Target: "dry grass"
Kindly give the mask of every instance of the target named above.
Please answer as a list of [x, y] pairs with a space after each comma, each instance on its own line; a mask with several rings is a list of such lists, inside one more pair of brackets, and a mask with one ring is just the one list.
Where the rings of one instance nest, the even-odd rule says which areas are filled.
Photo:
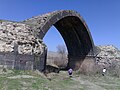
[[[48, 74], [47, 77], [43, 76], [44, 75], [37, 71], [38, 72], [29, 71], [13, 70], [13, 72], [6, 74], [1, 74], [0, 77], [0, 90], [120, 90], [120, 78], [119, 78], [108, 76], [107, 75], [103, 77], [102, 75], [91, 76], [87, 76], [82, 74], [73, 72], [73, 77], [71, 78], [69, 77], [67, 72], [63, 71], [62, 70], [59, 74], [53, 73]], [[10, 77], [14, 77], [17, 76], [23, 76], [19, 78], [7, 78]], [[26, 76], [29, 76], [29, 78], [26, 78]], [[32, 77], [32, 78], [30, 77], [31, 75]]]

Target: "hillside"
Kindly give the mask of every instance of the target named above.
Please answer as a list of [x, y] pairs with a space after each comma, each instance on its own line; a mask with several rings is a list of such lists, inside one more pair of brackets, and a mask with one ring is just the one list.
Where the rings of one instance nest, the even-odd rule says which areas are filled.
[[74, 77], [70, 78], [67, 73], [68, 72], [62, 71], [58, 74], [54, 73], [51, 73], [46, 76], [45, 76], [41, 73], [37, 71], [20, 71], [12, 70], [14, 71], [9, 70], [11, 71], [4, 72], [1, 74], [0, 75], [0, 90], [120, 90], [120, 78], [112, 77], [106, 75], [104, 78], [102, 75], [90, 76], [83, 75], [79, 73], [75, 72], [74, 71], [73, 76]]
[[[104, 77], [103, 75], [102, 77], [102, 73], [100, 72], [94, 75], [88, 76], [90, 75], [84, 75], [79, 72], [80, 71], [75, 71], [73, 72], [73, 76], [70, 78], [67, 72], [68, 71], [60, 71], [60, 73], [53, 73], [45, 74], [41, 73], [38, 71], [32, 71], [12, 70], [8, 70], [4, 68], [1, 67], [0, 70], [0, 90], [120, 90], [120, 77], [119, 79], [120, 73], [119, 74], [120, 69], [119, 65], [119, 53], [120, 51], [118, 49], [111, 45], [107, 46], [99, 46], [97, 47], [101, 49], [101, 51], [97, 56], [98, 63], [97, 66], [101, 66], [98, 68], [101, 68], [102, 65], [107, 67], [112, 66], [110, 67], [112, 68], [107, 68], [107, 72]], [[57, 54], [53, 52], [48, 52], [51, 54], [48, 54], [55, 57], [59, 54]], [[117, 63], [113, 64], [113, 61], [118, 61]], [[113, 66], [111, 65], [114, 65], [114, 68]], [[112, 74], [110, 73], [111, 71], [112, 73]], [[117, 69], [116, 66], [117, 64]]]

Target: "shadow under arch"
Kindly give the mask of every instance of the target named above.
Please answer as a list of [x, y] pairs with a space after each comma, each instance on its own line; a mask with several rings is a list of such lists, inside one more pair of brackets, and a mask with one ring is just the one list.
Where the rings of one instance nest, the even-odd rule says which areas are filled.
[[60, 33], [64, 40], [66, 44], [68, 52], [68, 68], [79, 69], [83, 61], [86, 57], [93, 57], [94, 59], [95, 53], [95, 48], [93, 40], [87, 25], [83, 19], [76, 11], [68, 10], [59, 10], [61, 11], [56, 11], [41, 15], [42, 16], [37, 16], [26, 20], [23, 22], [30, 25], [34, 31], [34, 34], [36, 38], [40, 38], [43, 39], [45, 35], [52, 25], [55, 26]]

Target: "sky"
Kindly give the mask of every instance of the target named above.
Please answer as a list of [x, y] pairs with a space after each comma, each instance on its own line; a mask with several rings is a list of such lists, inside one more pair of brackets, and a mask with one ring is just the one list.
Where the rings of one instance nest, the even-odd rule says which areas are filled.
[[[22, 21], [29, 18], [50, 12], [57, 10], [74, 10], [78, 12], [83, 18], [86, 22], [89, 28], [95, 45], [113, 45], [120, 49], [120, 0], [0, 0], [0, 19], [15, 21]], [[49, 51], [56, 51], [56, 46], [60, 44], [64, 44], [64, 41], [59, 33], [56, 29], [56, 28], [52, 26], [47, 33], [43, 39], [48, 48]]]

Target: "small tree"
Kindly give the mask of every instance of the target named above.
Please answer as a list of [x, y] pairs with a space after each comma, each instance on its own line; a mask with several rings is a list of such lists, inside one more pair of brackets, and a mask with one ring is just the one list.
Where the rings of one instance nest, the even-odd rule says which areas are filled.
[[65, 68], [66, 67], [68, 62], [66, 53], [66, 49], [65, 45], [59, 45], [55, 48], [57, 48], [57, 51], [58, 55], [54, 62], [54, 64], [60, 67], [61, 68]]
[[65, 45], [59, 45], [55, 48], [57, 48], [57, 52], [61, 55], [62, 59], [63, 59], [66, 54], [66, 49]]

